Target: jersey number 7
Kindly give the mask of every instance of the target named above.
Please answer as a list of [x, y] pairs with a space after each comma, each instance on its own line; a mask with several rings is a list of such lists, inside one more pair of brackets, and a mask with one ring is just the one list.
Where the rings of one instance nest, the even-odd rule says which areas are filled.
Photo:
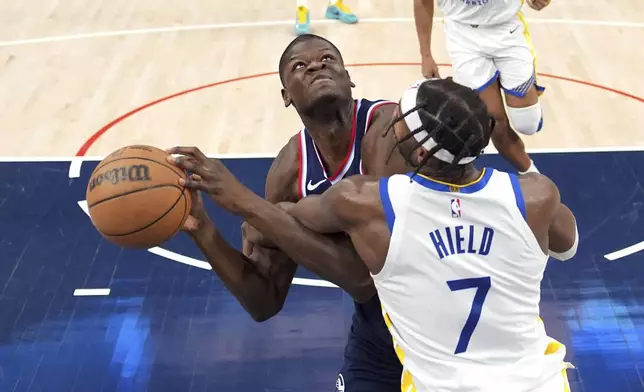
[[448, 281], [446, 281], [451, 291], [455, 291], [476, 288], [476, 292], [473, 301], [472, 307], [469, 315], [462, 330], [456, 347], [455, 354], [459, 354], [466, 351], [471, 338], [480, 318], [483, 305], [486, 297], [491, 287], [491, 277], [482, 277], [480, 278], [472, 278]]

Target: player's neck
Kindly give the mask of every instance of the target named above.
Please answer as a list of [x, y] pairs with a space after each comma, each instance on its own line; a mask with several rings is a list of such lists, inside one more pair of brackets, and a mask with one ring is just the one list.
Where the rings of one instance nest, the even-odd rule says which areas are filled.
[[354, 102], [352, 98], [349, 102], [341, 103], [337, 105], [327, 105], [322, 108], [310, 111], [310, 113], [301, 115], [302, 122], [311, 136], [325, 163], [331, 162], [342, 161], [345, 157], [351, 142], [351, 135], [353, 126], [354, 108]]
[[420, 171], [419, 173], [428, 178], [439, 181], [457, 185], [461, 185], [470, 183], [478, 179], [481, 175], [481, 171], [475, 168], [473, 164], [468, 164], [461, 167], [458, 166], [446, 171], [442, 168], [429, 166]]

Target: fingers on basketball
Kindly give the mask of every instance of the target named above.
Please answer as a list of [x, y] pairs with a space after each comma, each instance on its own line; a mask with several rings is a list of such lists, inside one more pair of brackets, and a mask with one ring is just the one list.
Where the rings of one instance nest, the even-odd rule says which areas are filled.
[[188, 188], [191, 194], [193, 201], [193, 206], [198, 205], [196, 206], [201, 206], [203, 202], [202, 201], [202, 197], [200, 189], [204, 187], [202, 177], [196, 174], [190, 174], [188, 183], [194, 185]]
[[190, 192], [194, 193], [195, 195], [199, 193], [199, 191], [208, 191], [208, 187], [206, 183], [203, 179], [203, 177], [197, 174], [192, 174], [184, 181], [183, 185], [190, 190]]

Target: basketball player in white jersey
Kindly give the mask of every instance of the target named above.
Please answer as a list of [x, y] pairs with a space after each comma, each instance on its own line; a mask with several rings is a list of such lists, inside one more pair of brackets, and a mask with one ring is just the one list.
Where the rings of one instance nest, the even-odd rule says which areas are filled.
[[447, 79], [418, 82], [404, 93], [392, 125], [399, 151], [417, 170], [413, 173], [382, 178], [358, 175], [341, 180], [322, 195], [305, 197], [289, 210], [303, 225], [321, 233], [345, 233], [349, 235], [359, 255], [372, 274], [396, 350], [403, 365], [402, 391], [409, 392], [568, 392], [564, 346], [547, 336], [539, 315], [540, 285], [549, 254], [566, 261], [576, 253], [578, 238], [576, 222], [570, 210], [561, 203], [557, 187], [545, 176], [533, 172], [522, 177], [488, 168], [478, 170], [472, 163], [489, 141], [493, 122], [484, 103], [473, 90]]
[[[527, 24], [521, 12], [523, 0], [437, 0], [438, 5], [444, 14], [444, 28], [448, 52], [451, 59], [455, 81], [478, 91], [496, 121], [496, 126], [491, 139], [501, 155], [513, 164], [521, 174], [538, 171], [534, 164], [525, 151], [525, 147], [517, 132], [530, 136], [541, 130], [543, 123], [542, 111], [538, 98], [544, 89], [536, 83], [536, 59]], [[414, 13], [422, 60], [422, 70], [425, 77], [438, 77], [438, 70], [431, 51], [431, 35], [434, 12], [434, 0], [414, 0]], [[551, 0], [532, 0], [527, 3], [533, 9], [542, 10]], [[507, 104], [505, 109], [501, 91], [505, 97]]]

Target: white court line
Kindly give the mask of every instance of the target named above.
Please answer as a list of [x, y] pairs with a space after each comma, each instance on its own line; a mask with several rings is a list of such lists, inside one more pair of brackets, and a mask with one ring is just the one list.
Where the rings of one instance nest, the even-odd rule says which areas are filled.
[[[80, 157], [76, 156], [74, 157], [67, 157], [64, 159], [59, 158], [55, 161], [70, 161], [69, 174], [69, 178], [76, 178], [80, 177], [81, 166], [84, 161], [100, 161], [105, 157]], [[208, 154], [208, 157], [222, 159], [247, 159], [270, 158], [274, 158], [277, 154], [241, 154], [244, 156], [227, 154], [212, 155]], [[49, 162], [53, 161], [45, 157], [40, 157], [35, 160], [26, 159], [20, 162]], [[0, 156], [0, 162], [14, 162], [9, 160], [5, 161]], [[10, 157], [5, 159], [11, 159]]]
[[[67, 157], [67, 159], [61, 159], [56, 161], [71, 161], [68, 174], [69, 178], [76, 178], [80, 177], [81, 166], [84, 161], [100, 161], [105, 157], [87, 157], [88, 159], [84, 157], [78, 157]], [[263, 159], [265, 158], [270, 159], [275, 158], [276, 154], [272, 153], [273, 154], [207, 154], [208, 157], [222, 159]], [[26, 160], [22, 162], [48, 162], [52, 161], [45, 157], [34, 158], [37, 159], [43, 159], [32, 161]], [[14, 162], [9, 160], [5, 161], [0, 156], [0, 162], [10, 162]]]
[[[148, 249], [148, 251], [159, 256], [184, 264], [207, 270], [212, 270], [212, 267], [207, 262], [190, 257], [159, 247], [153, 247], [155, 248]], [[292, 283], [298, 285], [321, 287], [333, 287], [337, 288], [338, 286], [330, 282], [318, 279], [294, 278]]]
[[76, 178], [80, 177], [81, 168], [83, 161], [83, 157], [75, 157], [71, 159], [71, 160], [68, 174], [69, 178]]
[[71, 156], [25, 156], [21, 157], [19, 156], [15, 157], [7, 156], [0, 156], [0, 162], [5, 163], [19, 163], [24, 162], [28, 163], [33, 162], [33, 163], [44, 162], [72, 162], [80, 158], [80, 161], [101, 161], [105, 156], [85, 156], [81, 157]]
[[[178, 25], [150, 28], [93, 32], [54, 36], [4, 41], [0, 42], [0, 47], [14, 46], [57, 42], [96, 38], [135, 35], [160, 33], [190, 31], [212, 30], [242, 28], [254, 28], [280, 26], [289, 26], [293, 24], [293, 19], [287, 20], [264, 21], [250, 22], [222, 23], [191, 25]], [[580, 20], [560, 18], [555, 19], [539, 18], [527, 18], [529, 24], [558, 24], [581, 25], [613, 27], [628, 28], [644, 28], [644, 22], [585, 20]], [[413, 18], [362, 18], [359, 23], [407, 23], [414, 22]], [[324, 19], [320, 20], [311, 20], [312, 24], [319, 24], [338, 23], [332, 20]], [[435, 17], [435, 21], [442, 21], [442, 17]]]
[[[159, 247], [155, 247], [148, 249], [148, 252], [180, 263], [207, 270], [211, 270], [212, 268], [209, 263], [204, 261], [187, 256]], [[338, 288], [338, 286], [330, 282], [318, 279], [294, 278], [292, 282], [293, 284], [298, 285], [320, 287], [327, 287]], [[89, 217], [89, 213], [86, 200], [78, 201], [79, 206]], [[98, 296], [102, 294], [94, 294]], [[106, 293], [101, 295], [107, 295]]]
[[76, 289], [73, 294], [75, 296], [106, 296], [110, 294], [111, 290], [108, 288], [103, 288], [99, 289]]
[[294, 278], [292, 282], [293, 284], [307, 286], [322, 287], [339, 288], [339, 286], [327, 281], [318, 279], [296, 278]]
[[[69, 178], [79, 178], [81, 167], [83, 162], [92, 161], [101, 161], [105, 156], [87, 156], [79, 157], [75, 156], [27, 157], [18, 157], [0, 156], [0, 163], [37, 162], [70, 162], [69, 173]], [[637, 152], [644, 151], [644, 146], [599, 146], [601, 147], [571, 148], [545, 148], [527, 149], [526, 151], [530, 154], [565, 153], [585, 153], [608, 152]], [[254, 154], [250, 153], [248, 154], [207, 154], [210, 158], [227, 159], [255, 159], [274, 158], [277, 153], [266, 153]], [[498, 154], [497, 150], [491, 150], [483, 155], [493, 155]]]
[[[530, 154], [553, 153], [578, 153], [601, 152], [635, 152], [644, 151], [644, 146], [599, 146], [597, 147], [552, 148], [535, 148], [525, 150]], [[81, 157], [73, 156], [0, 156], [0, 162], [4, 163], [35, 162], [71, 162], [78, 161], [82, 162], [95, 161], [101, 161], [106, 156], [83, 156]], [[241, 153], [239, 154], [207, 154], [210, 158], [227, 159], [254, 159], [275, 158], [276, 153]], [[499, 154], [495, 149], [488, 152], [487, 151], [482, 155], [490, 155]]]
[[160, 247], [155, 247], [148, 249], [149, 252], [165, 258], [167, 258], [180, 263], [188, 265], [207, 270], [211, 270], [213, 268], [207, 262], [190, 257], [170, 251]]
[[625, 257], [640, 251], [644, 250], [644, 241], [633, 245], [623, 249], [607, 254], [604, 257], [609, 260], [612, 261]]

